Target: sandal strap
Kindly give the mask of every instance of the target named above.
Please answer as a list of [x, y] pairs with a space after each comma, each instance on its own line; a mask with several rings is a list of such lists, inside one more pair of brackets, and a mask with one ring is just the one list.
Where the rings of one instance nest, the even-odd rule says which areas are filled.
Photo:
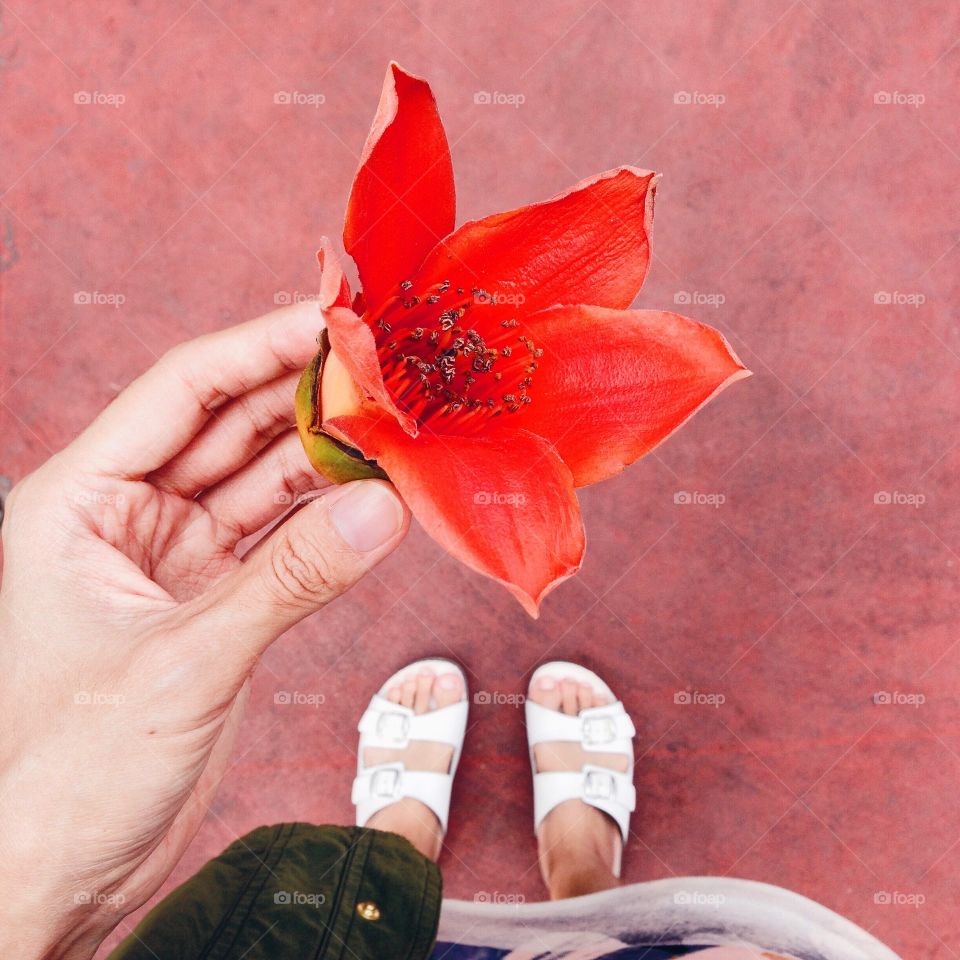
[[585, 751], [622, 754], [632, 758], [633, 752], [631, 740], [637, 732], [621, 701], [580, 711], [578, 715], [565, 714], [557, 710], [547, 708], [527, 698], [525, 706], [528, 741], [531, 747], [543, 743], [560, 741], [567, 742], [578, 742]]
[[468, 714], [468, 703], [466, 699], [422, 714], [415, 714], [412, 709], [392, 702], [376, 693], [358, 723], [358, 730], [363, 736], [364, 746], [403, 750], [411, 741], [428, 741], [441, 743], [457, 748], [461, 744]]
[[443, 832], [446, 832], [453, 778], [451, 773], [407, 770], [402, 762], [375, 765], [365, 769], [356, 776], [352, 784], [351, 798], [357, 809], [357, 825], [364, 826], [374, 814], [404, 798], [416, 799], [425, 805], [437, 816]]
[[557, 805], [568, 800], [577, 799], [606, 813], [615, 821], [620, 830], [623, 841], [627, 843], [630, 815], [636, 807], [636, 791], [632, 781], [632, 774], [618, 771], [605, 767], [586, 764], [578, 771], [536, 772], [533, 777], [535, 830], [539, 828], [542, 821]]

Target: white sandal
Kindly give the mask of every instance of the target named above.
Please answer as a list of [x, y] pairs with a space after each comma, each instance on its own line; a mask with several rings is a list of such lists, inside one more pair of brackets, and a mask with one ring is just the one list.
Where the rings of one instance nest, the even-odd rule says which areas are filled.
[[[468, 708], [466, 676], [458, 665], [445, 659], [424, 659], [408, 665], [392, 675], [372, 698], [358, 725], [360, 733], [357, 774], [352, 787], [352, 801], [357, 808], [356, 824], [363, 827], [375, 813], [404, 798], [413, 798], [424, 804], [438, 817], [443, 835], [447, 829], [452, 784], [460, 758], [466, 727]], [[392, 702], [386, 696], [388, 690], [417, 675], [425, 667], [436, 674], [455, 672], [461, 677], [462, 693], [460, 701], [437, 709], [432, 697], [430, 711], [416, 715], [412, 709]], [[363, 758], [366, 747], [403, 750], [411, 741], [430, 741], [446, 744], [454, 749], [448, 772], [407, 770], [403, 761], [365, 766]]]
[[[624, 844], [628, 838], [630, 815], [636, 807], [636, 792], [633, 783], [634, 759], [632, 739], [635, 735], [635, 728], [623, 705], [598, 675], [582, 666], [562, 661], [553, 661], [540, 666], [531, 677], [525, 707], [527, 733], [533, 777], [535, 833], [549, 812], [565, 800], [578, 799], [608, 814], [618, 825]], [[620, 754], [629, 758], [628, 771], [622, 772], [603, 766], [584, 764], [579, 771], [538, 772], [534, 750], [536, 745], [558, 741], [579, 743], [583, 751]], [[568, 678], [589, 686], [609, 699], [607, 704], [581, 711], [575, 716], [545, 707], [533, 701], [529, 695], [538, 681], [547, 674], [559, 683]]]

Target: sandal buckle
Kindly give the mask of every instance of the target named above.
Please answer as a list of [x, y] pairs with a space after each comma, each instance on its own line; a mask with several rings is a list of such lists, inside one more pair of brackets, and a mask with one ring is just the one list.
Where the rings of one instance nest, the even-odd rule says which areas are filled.
[[373, 796], [380, 798], [397, 798], [399, 793], [400, 772], [396, 769], [383, 769], [373, 772], [370, 782], [370, 791]]
[[376, 735], [381, 738], [399, 743], [403, 743], [407, 740], [410, 727], [410, 717], [406, 714], [394, 711], [381, 713], [377, 718], [376, 727]]
[[611, 773], [595, 770], [590, 770], [585, 773], [584, 784], [584, 797], [591, 799], [597, 799], [612, 800], [615, 794], [615, 779]]
[[582, 724], [582, 740], [588, 745], [608, 743], [616, 739], [616, 726], [613, 718], [607, 716], [585, 717]]

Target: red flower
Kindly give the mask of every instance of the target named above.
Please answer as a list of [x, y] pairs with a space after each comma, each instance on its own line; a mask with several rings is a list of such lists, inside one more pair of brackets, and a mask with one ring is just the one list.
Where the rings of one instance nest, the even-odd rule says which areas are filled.
[[357, 264], [363, 291], [354, 299], [326, 240], [321, 251], [321, 298], [326, 324], [320, 354], [304, 375], [298, 394], [298, 423], [308, 454], [316, 468], [338, 482], [364, 476], [388, 476], [429, 534], [446, 550], [475, 570], [502, 582], [534, 617], [544, 596], [582, 564], [584, 534], [575, 488], [610, 477], [657, 445], [727, 384], [749, 375], [717, 330], [669, 312], [627, 310], [647, 275], [657, 174], [625, 166], [586, 180], [550, 200], [467, 223], [455, 230], [454, 181], [446, 137], [428, 84], [391, 64], [347, 207], [343, 244]]

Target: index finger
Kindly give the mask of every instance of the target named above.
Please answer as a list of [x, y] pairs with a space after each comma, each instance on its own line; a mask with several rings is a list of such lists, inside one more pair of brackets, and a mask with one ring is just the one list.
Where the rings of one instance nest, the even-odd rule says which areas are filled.
[[127, 387], [68, 448], [68, 453], [80, 457], [85, 469], [122, 478], [140, 478], [158, 469], [184, 448], [223, 403], [288, 372], [302, 368], [317, 352], [317, 337], [324, 325], [318, 302], [306, 301], [274, 311], [257, 319], [180, 344], [163, 356], [156, 364]]

